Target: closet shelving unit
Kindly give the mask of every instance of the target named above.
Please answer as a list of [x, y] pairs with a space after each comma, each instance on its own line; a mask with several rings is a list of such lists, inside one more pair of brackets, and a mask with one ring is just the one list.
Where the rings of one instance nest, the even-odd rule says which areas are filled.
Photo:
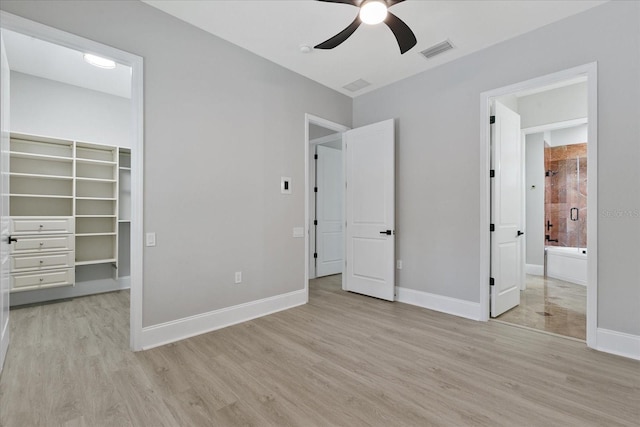
[[75, 146], [75, 188], [76, 246], [76, 266], [106, 263], [117, 263], [118, 179], [118, 151], [117, 147], [77, 142]]
[[[24, 134], [12, 133], [10, 140], [10, 203], [11, 235], [17, 239], [10, 247], [12, 292], [75, 285], [75, 267], [110, 263], [116, 268], [114, 278], [128, 274], [131, 197], [131, 151], [127, 148]], [[123, 273], [117, 270], [119, 257], [127, 260]]]

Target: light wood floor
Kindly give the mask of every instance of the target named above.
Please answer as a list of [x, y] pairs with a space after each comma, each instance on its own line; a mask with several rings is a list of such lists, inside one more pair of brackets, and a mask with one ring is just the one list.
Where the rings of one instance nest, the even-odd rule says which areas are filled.
[[76, 299], [66, 302], [11, 311], [12, 340], [0, 386], [0, 426], [233, 426], [237, 425], [318, 426], [431, 426], [637, 426], [640, 419], [640, 362], [589, 350], [584, 344], [495, 322], [479, 323], [402, 304], [386, 302], [340, 291], [337, 277], [312, 282], [310, 304], [145, 352], [128, 352], [128, 293], [120, 292]]

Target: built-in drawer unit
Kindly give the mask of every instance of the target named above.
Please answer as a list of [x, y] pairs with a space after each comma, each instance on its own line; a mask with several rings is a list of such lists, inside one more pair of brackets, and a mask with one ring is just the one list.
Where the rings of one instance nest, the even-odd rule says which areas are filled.
[[69, 269], [55, 270], [46, 270], [38, 272], [30, 271], [32, 272], [16, 273], [11, 275], [11, 284], [12, 292], [34, 290], [42, 288], [73, 285], [75, 280], [75, 273], [74, 268], [67, 268]]
[[31, 234], [45, 234], [64, 233], [73, 234], [75, 231], [75, 222], [73, 217], [60, 217], [56, 218], [48, 217], [21, 217], [17, 218], [13, 217], [11, 223], [10, 234], [14, 235]]
[[74, 217], [63, 216], [37, 217], [29, 217], [20, 216], [11, 218], [10, 223], [11, 242], [10, 247], [11, 292], [33, 290], [44, 288], [74, 285], [75, 275], [75, 222]]
[[32, 270], [43, 270], [61, 268], [69, 268], [74, 266], [74, 252], [54, 252], [56, 253], [40, 254], [16, 255], [11, 256], [11, 271], [16, 272]]
[[44, 253], [54, 251], [73, 251], [75, 247], [75, 240], [73, 234], [62, 234], [60, 235], [53, 235], [43, 236], [39, 235], [35, 236], [24, 235], [15, 237], [16, 240], [9, 246], [12, 254], [25, 253]]

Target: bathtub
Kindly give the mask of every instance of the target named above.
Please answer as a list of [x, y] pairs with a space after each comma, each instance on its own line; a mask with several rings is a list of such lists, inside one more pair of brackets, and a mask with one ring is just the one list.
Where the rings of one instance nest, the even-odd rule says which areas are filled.
[[545, 275], [549, 277], [581, 285], [586, 286], [587, 282], [587, 249], [585, 248], [551, 246], [545, 247]]

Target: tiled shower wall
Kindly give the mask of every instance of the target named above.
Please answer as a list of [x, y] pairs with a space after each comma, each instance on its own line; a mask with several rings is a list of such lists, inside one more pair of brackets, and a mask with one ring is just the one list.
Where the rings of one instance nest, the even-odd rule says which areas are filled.
[[[587, 248], [587, 229], [586, 225], [587, 213], [587, 143], [582, 143], [564, 146], [552, 147], [545, 144], [544, 155], [545, 169], [548, 175], [545, 179], [545, 234], [550, 236], [545, 245]], [[576, 208], [573, 212], [573, 219], [571, 209]]]

